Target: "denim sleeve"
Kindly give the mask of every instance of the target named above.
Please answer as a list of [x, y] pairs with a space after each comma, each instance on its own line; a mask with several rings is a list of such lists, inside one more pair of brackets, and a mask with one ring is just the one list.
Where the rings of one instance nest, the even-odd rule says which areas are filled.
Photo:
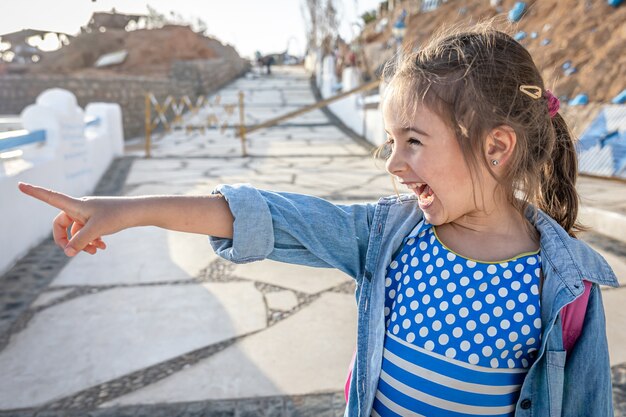
[[608, 349], [605, 318], [600, 288], [594, 283], [590, 293], [583, 329], [581, 334], [566, 360], [563, 393], [563, 416], [573, 417], [578, 416], [613, 417], [611, 374]]
[[371, 204], [335, 205], [323, 199], [307, 195], [259, 190], [245, 184], [236, 185], [220, 185], [213, 191], [224, 196], [234, 217], [234, 226], [233, 239], [210, 237], [210, 243], [219, 256], [236, 263], [243, 263], [266, 259], [309, 266], [336, 268], [355, 278], [363, 273], [371, 223], [375, 206]]

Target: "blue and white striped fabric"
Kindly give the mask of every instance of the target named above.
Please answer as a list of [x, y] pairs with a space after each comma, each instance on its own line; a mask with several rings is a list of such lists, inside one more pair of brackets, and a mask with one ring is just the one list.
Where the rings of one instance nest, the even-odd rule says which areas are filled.
[[388, 333], [383, 356], [383, 366], [373, 408], [372, 416], [433, 416], [446, 417], [475, 416], [511, 416], [523, 381], [527, 371], [523, 369], [498, 369], [481, 367], [446, 358], [410, 344]]
[[385, 312], [387, 331], [385, 339], [382, 368], [372, 412], [373, 417], [401, 416], [446, 417], [493, 416], [513, 416], [520, 389], [535, 352], [540, 344], [539, 292], [540, 258], [538, 252], [522, 254], [515, 258], [497, 262], [481, 262], [465, 258], [451, 251], [437, 237], [434, 228], [427, 224], [417, 227], [405, 240], [405, 244], [387, 270]]

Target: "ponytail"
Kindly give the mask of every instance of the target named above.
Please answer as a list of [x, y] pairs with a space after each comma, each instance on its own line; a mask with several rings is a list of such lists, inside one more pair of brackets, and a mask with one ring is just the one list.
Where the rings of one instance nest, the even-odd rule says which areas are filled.
[[574, 236], [576, 232], [586, 230], [583, 226], [577, 222], [579, 203], [579, 197], [575, 186], [578, 172], [577, 161], [577, 156], [572, 135], [564, 119], [558, 113], [550, 119], [555, 133], [555, 141], [551, 156], [541, 172], [540, 184], [541, 196], [538, 207], [555, 220], [567, 231], [569, 235]]

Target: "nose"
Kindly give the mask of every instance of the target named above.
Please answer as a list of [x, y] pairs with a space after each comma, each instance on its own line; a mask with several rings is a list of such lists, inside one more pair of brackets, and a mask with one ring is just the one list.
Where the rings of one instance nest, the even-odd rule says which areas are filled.
[[393, 175], [399, 175], [403, 172], [405, 172], [408, 166], [405, 158], [402, 152], [398, 150], [395, 146], [387, 160], [385, 165], [387, 172]]

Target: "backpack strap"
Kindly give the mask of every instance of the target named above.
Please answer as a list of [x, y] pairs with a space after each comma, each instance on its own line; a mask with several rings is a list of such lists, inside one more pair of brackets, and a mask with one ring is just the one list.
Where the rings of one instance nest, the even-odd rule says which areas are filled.
[[344, 396], [347, 404], [348, 400], [350, 390], [351, 380], [355, 362], [356, 354], [357, 352], [355, 348], [352, 358], [347, 376], [344, 389]]
[[583, 326], [591, 289], [592, 283], [588, 281], [583, 281], [584, 287], [583, 294], [576, 299], [571, 303], [565, 306], [561, 311], [561, 317], [563, 340], [563, 348], [569, 352], [574, 346], [582, 331]]

